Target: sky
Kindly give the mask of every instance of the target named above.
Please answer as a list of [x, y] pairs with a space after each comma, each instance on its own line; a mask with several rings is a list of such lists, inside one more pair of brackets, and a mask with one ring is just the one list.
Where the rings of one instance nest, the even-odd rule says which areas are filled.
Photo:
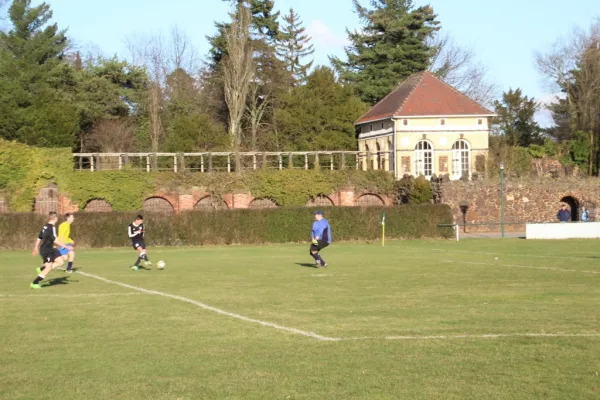
[[[443, 32], [451, 36], [457, 44], [474, 50], [478, 61], [487, 67], [490, 79], [502, 92], [512, 88], [521, 88], [525, 94], [543, 103], [552, 97], [551, 90], [543, 81], [535, 66], [535, 51], [545, 52], [559, 37], [567, 36], [575, 26], [588, 27], [595, 16], [600, 18], [600, 7], [597, 0], [471, 0], [415, 0], [416, 5], [430, 4], [438, 15]], [[78, 45], [84, 48], [95, 46], [106, 55], [128, 56], [126, 40], [137, 35], [167, 33], [175, 25], [187, 34], [200, 55], [206, 55], [209, 49], [205, 36], [215, 34], [214, 22], [227, 20], [228, 3], [221, 0], [104, 0], [100, 2], [85, 0], [45, 0], [54, 10], [54, 18], [61, 28], [65, 28]], [[360, 29], [360, 22], [353, 10], [352, 0], [275, 0], [276, 8], [285, 13], [293, 6], [302, 19], [315, 45], [315, 63], [328, 65], [330, 55], [343, 56], [347, 40], [346, 29]], [[542, 112], [539, 118], [542, 123], [545, 117]], [[361, 0], [362, 5], [370, 0]], [[33, 5], [42, 2], [34, 0]]]

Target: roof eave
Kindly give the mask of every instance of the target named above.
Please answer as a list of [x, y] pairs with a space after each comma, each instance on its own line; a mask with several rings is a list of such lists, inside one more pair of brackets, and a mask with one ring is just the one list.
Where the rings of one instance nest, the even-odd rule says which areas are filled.
[[491, 113], [489, 114], [457, 114], [445, 115], [441, 114], [439, 115], [435, 114], [427, 115], [394, 115], [391, 119], [405, 119], [428, 118], [454, 118], [461, 117], [465, 118], [472, 117], [495, 117], [498, 115]]

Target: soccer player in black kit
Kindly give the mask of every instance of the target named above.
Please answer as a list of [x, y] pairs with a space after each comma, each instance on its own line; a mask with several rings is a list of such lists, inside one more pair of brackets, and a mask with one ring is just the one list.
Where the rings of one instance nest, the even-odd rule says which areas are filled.
[[133, 223], [128, 226], [128, 234], [132, 241], [132, 245], [134, 249], [138, 251], [138, 258], [135, 264], [131, 268], [132, 270], [137, 271], [139, 270], [139, 264], [143, 261], [146, 267], [150, 267], [151, 263], [146, 254], [146, 245], [144, 239], [144, 230], [143, 217], [142, 215], [138, 215]]
[[43, 262], [43, 267], [37, 270], [38, 275], [30, 285], [32, 289], [41, 289], [41, 283], [52, 270], [63, 265], [64, 261], [58, 249], [55, 245], [67, 248], [71, 248], [70, 247], [57, 238], [56, 228], [56, 224], [58, 220], [58, 216], [56, 212], [50, 212], [48, 222], [42, 229], [36, 241], [32, 254], [34, 256], [41, 255]]

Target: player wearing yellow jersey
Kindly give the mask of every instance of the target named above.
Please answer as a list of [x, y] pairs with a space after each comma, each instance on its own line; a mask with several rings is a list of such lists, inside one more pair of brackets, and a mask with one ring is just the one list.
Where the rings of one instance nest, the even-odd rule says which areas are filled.
[[59, 247], [59, 252], [63, 259], [68, 262], [66, 271], [69, 273], [73, 273], [73, 263], [75, 258], [74, 247], [74, 241], [70, 237], [71, 225], [74, 221], [74, 215], [68, 212], [65, 216], [65, 221], [59, 225], [58, 232], [58, 239], [67, 245], [66, 247]]

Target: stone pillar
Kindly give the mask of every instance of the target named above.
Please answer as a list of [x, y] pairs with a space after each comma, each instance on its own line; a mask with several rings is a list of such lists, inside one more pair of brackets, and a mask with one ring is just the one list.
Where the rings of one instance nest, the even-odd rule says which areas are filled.
[[59, 195], [58, 213], [62, 215], [63, 215], [67, 213], [74, 213], [79, 211], [79, 207], [78, 204], [76, 204], [72, 203], [71, 199], [65, 196], [61, 195]]
[[179, 197], [178, 201], [179, 207], [179, 211], [189, 211], [194, 209], [196, 202], [193, 194], [180, 194]]
[[232, 208], [237, 209], [248, 209], [253, 199], [251, 193], [241, 190], [237, 190], [232, 193]]
[[349, 187], [345, 188], [340, 189], [339, 194], [339, 206], [354, 206], [355, 204], [355, 198], [356, 194], [355, 192], [355, 188]]

